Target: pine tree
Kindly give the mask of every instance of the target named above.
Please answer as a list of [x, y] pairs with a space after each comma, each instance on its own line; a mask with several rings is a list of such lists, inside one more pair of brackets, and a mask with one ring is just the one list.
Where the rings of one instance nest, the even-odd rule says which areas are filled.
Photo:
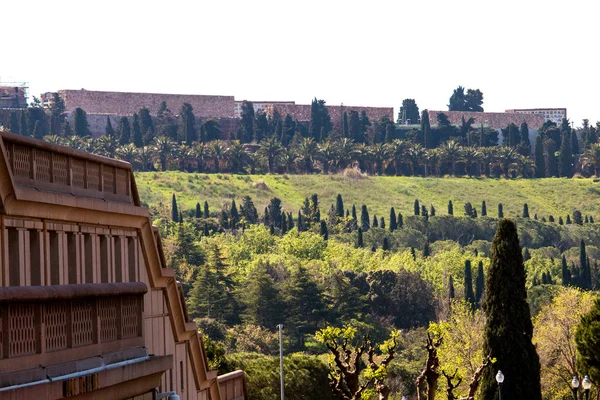
[[398, 228], [402, 228], [403, 226], [403, 215], [400, 213], [398, 213], [397, 223], [398, 227]]
[[325, 221], [326, 220], [321, 220], [320, 223], [320, 234], [323, 238], [324, 240], [328, 240], [328, 232], [327, 225]]
[[342, 218], [344, 217], [344, 206], [342, 196], [341, 194], [338, 194], [336, 200], [336, 213], [337, 217]]
[[481, 216], [484, 217], [482, 216], [487, 216], [487, 212], [486, 201], [484, 201], [486, 200], [482, 201], [481, 212]]
[[485, 281], [483, 266], [483, 262], [479, 260], [476, 278], [475, 293], [475, 298], [478, 308], [483, 300]]
[[363, 232], [366, 232], [370, 227], [370, 223], [368, 211], [366, 205], [362, 205], [361, 212], [361, 218], [360, 227], [362, 228]]
[[[244, 196], [242, 199], [242, 203], [240, 207], [239, 213], [241, 218], [243, 218], [244, 222], [250, 224], [254, 224], [258, 223], [259, 218], [258, 216], [258, 212], [250, 196]], [[288, 223], [288, 227], [290, 226]]]
[[390, 232], [394, 232], [397, 228], [397, 222], [396, 215], [394, 207], [391, 207], [390, 212], [390, 217], [389, 230]]
[[582, 289], [586, 290], [590, 290], [592, 285], [591, 278], [591, 273], [589, 260], [587, 256], [585, 243], [583, 239], [581, 239], [580, 244], [580, 274], [579, 285]]
[[503, 398], [515, 399], [541, 400], [540, 375], [540, 362], [532, 341], [533, 329], [529, 307], [527, 303], [526, 278], [516, 227], [512, 220], [500, 220], [493, 240], [490, 258], [490, 266], [486, 281], [483, 307], [486, 317], [483, 354], [487, 354], [497, 359], [493, 367], [485, 369], [482, 378], [480, 390], [481, 398], [485, 400], [497, 399], [498, 386], [495, 379], [496, 371], [501, 370], [507, 378], [502, 385]]
[[504, 218], [503, 210], [503, 206], [502, 203], [499, 203], [498, 206], [498, 218], [500, 219]]
[[416, 216], [420, 215], [420, 207], [418, 199], [417, 198], [414, 202], [414, 215]]
[[567, 286], [571, 284], [571, 274], [568, 268], [566, 259], [564, 255], [562, 257], [561, 264], [562, 284], [563, 286]]
[[244, 322], [262, 326], [272, 329], [282, 322], [284, 306], [279, 292], [273, 279], [268, 272], [268, 266], [260, 261], [255, 267], [251, 269], [241, 294], [241, 298], [245, 308], [242, 317]]
[[526, 202], [523, 206], [523, 212], [522, 217], [525, 218], [530, 218], [529, 213], [528, 206]]
[[466, 260], [464, 268], [464, 297], [465, 301], [469, 303], [474, 310], [476, 304], [475, 295], [473, 291], [472, 273], [472, 269], [470, 260]]
[[205, 201], [204, 206], [204, 212], [203, 214], [205, 218], [209, 218], [210, 217], [209, 210], [209, 206], [207, 201]]
[[144, 143], [141, 129], [140, 125], [140, 121], [139, 117], [137, 113], [134, 113], [133, 116], [132, 130], [133, 142], [135, 146], [139, 148], [143, 147]]
[[449, 200], [448, 205], [448, 215], [453, 215], [453, 205], [452, 200]]
[[235, 229], [240, 220], [240, 217], [235, 200], [236, 199], [232, 199], [232, 201], [230, 211], [230, 219], [231, 229]]
[[201, 203], [197, 202], [195, 210], [195, 218], [200, 218], [202, 217], [202, 213], [200, 204]]
[[362, 228], [359, 227], [358, 229], [357, 246], [359, 248], [363, 248], [364, 246], [363, 237], [363, 233]]
[[453, 278], [451, 274], [449, 277], [448, 283], [449, 293], [449, 299], [452, 300], [455, 298], [455, 290], [453, 282]]
[[543, 136], [541, 134], [537, 134], [535, 142], [535, 174], [536, 178], [544, 178], [546, 175], [546, 170], [544, 150]]
[[179, 214], [177, 202], [175, 194], [173, 192], [172, 197], [172, 221], [174, 222], [178, 222], [179, 220]]

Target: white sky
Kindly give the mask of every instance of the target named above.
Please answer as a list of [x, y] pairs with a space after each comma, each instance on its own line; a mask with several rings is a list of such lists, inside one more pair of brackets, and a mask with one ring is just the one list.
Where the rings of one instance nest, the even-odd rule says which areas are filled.
[[30, 82], [30, 94], [67, 89], [234, 95], [239, 100], [292, 100], [308, 104], [313, 97], [325, 99], [330, 104], [393, 106], [396, 114], [402, 98], [415, 98], [420, 109], [445, 109], [453, 89], [459, 85], [483, 90], [485, 111], [503, 111], [509, 108], [567, 107], [570, 119], [580, 126], [581, 119], [600, 120], [600, 28], [597, 22], [600, 9], [599, 0], [573, 0], [567, 1], [509, 0], [313, 1], [225, 1], [221, 0], [181, 1], [44, 1], [0, 0], [0, 80], [21, 80]]

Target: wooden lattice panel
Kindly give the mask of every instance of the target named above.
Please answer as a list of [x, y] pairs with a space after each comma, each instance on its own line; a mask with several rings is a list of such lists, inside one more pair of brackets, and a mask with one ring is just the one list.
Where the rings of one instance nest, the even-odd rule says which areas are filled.
[[45, 304], [44, 316], [46, 345], [46, 351], [52, 351], [59, 350], [67, 348], [67, 307], [65, 302], [52, 302]]
[[[6, 148], [6, 156], [8, 165], [12, 167], [11, 158], [12, 160], [12, 147], [11, 145], [7, 145]], [[10, 170], [14, 173], [14, 171]]]
[[121, 301], [122, 307], [121, 311], [122, 315], [122, 338], [129, 338], [141, 336], [141, 323], [140, 319], [141, 311], [141, 298], [134, 296], [124, 296]]
[[125, 170], [117, 168], [116, 171], [116, 179], [117, 191], [116, 189], [117, 194], [122, 195], [129, 195], [128, 186], [128, 172]]
[[94, 342], [94, 303], [87, 300], [79, 300], [73, 302], [72, 308], [73, 342], [73, 347], [76, 347], [91, 344]]
[[118, 336], [117, 329], [118, 329], [117, 320], [119, 316], [118, 313], [119, 299], [109, 298], [99, 300], [99, 304], [98, 310], [100, 322], [100, 338], [101, 342], [107, 342], [117, 340]]
[[104, 191], [107, 193], [114, 193], [114, 188], [115, 170], [113, 167], [109, 167], [105, 166], [103, 169], [103, 173]]
[[2, 315], [0, 313], [0, 359], [2, 359], [4, 355], [3, 354], [3, 327]]
[[46, 182], [51, 182], [51, 170], [50, 172], [51, 164], [51, 153], [45, 151], [35, 150], [35, 162], [36, 160], [35, 167], [36, 165], [35, 172], [35, 179], [39, 181]]
[[69, 184], [68, 179], [68, 166], [67, 157], [63, 155], [57, 154], [55, 153], [53, 156], [53, 165], [54, 181], [56, 184], [65, 185], [65, 186]]
[[13, 357], [34, 354], [36, 353], [36, 347], [35, 304], [16, 304], [9, 306], [9, 357]]
[[72, 177], [72, 183], [73, 187], [84, 189], [85, 187], [85, 161], [80, 159], [73, 158], [71, 161]]
[[87, 162], [87, 175], [88, 189], [95, 190], [100, 190], [100, 164], [95, 163], [91, 162]]
[[13, 161], [14, 169], [13, 173], [18, 177], [27, 178], [31, 178], [31, 150], [24, 146], [18, 145], [14, 145], [14, 153], [13, 155], [14, 159]]

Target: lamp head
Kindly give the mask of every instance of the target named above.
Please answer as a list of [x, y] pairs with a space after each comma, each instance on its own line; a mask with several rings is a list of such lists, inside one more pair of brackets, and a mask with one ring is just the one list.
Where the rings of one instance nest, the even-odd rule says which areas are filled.
[[592, 384], [591, 380], [590, 380], [589, 376], [586, 375], [582, 383], [584, 390], [589, 390], [591, 388]]
[[574, 376], [571, 383], [573, 389], [578, 389], [580, 384], [579, 380], [578, 380], [577, 376]]
[[502, 384], [504, 380], [504, 375], [501, 370], [499, 370], [496, 376], [496, 380], [498, 384]]

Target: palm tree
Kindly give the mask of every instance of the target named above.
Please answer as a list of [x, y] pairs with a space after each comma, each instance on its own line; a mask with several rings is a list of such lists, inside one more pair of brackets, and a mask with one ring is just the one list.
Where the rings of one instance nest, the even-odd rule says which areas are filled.
[[118, 147], [115, 152], [118, 159], [125, 161], [129, 163], [134, 166], [138, 160], [138, 153], [137, 149], [133, 143], [130, 143], [123, 146]]
[[78, 150], [85, 151], [88, 145], [88, 143], [82, 138], [74, 135], [65, 138], [64, 143], [67, 146], [73, 149]]
[[535, 175], [535, 164], [533, 160], [529, 157], [518, 154], [515, 162], [511, 164], [510, 169], [520, 175], [524, 178], [529, 178]]
[[501, 164], [504, 174], [505, 178], [509, 178], [509, 173], [510, 165], [514, 163], [517, 159], [518, 154], [515, 147], [502, 146], [497, 155], [498, 162]]
[[193, 147], [183, 143], [176, 147], [178, 148], [176, 153], [179, 161], [179, 168], [181, 172], [188, 170], [189, 166], [195, 159], [195, 153]]
[[243, 172], [244, 168], [248, 161], [249, 157], [243, 144], [242, 144], [237, 140], [233, 140], [227, 148], [226, 153], [227, 158], [231, 164], [233, 172]]
[[585, 151], [581, 157], [581, 162], [584, 167], [591, 166], [594, 168], [594, 175], [599, 178], [600, 166], [600, 143], [592, 143], [589, 148]]
[[327, 140], [322, 142], [317, 146], [318, 150], [316, 157], [321, 161], [322, 166], [322, 170], [324, 174], [328, 174], [330, 167], [334, 163], [337, 158], [337, 148], [334, 142], [329, 141], [331, 140]]
[[355, 146], [356, 154], [356, 160], [358, 160], [360, 169], [366, 171], [370, 174], [372, 174], [371, 161], [372, 161], [371, 156], [371, 148], [365, 143], [361, 143]]
[[390, 154], [392, 158], [394, 163], [395, 175], [399, 176], [401, 173], [402, 164], [408, 148], [408, 144], [406, 141], [398, 139], [394, 139], [390, 145]]
[[280, 141], [273, 135], [273, 136], [265, 138], [259, 143], [259, 147], [258, 151], [259, 155], [263, 157], [267, 160], [267, 164], [269, 173], [273, 174], [277, 162], [279, 157], [283, 151], [283, 149]]
[[141, 167], [143, 171], [148, 171], [154, 169], [153, 163], [156, 158], [156, 154], [155, 150], [153, 146], [144, 146], [137, 149], [137, 160]]
[[424, 157], [425, 164], [429, 171], [429, 175], [436, 175], [434, 174], [441, 175], [441, 170], [440, 165], [442, 157], [441, 157], [439, 149], [426, 149]]
[[355, 143], [352, 139], [348, 138], [341, 138], [335, 142], [337, 159], [336, 164], [338, 169], [344, 169], [354, 161], [357, 159], [358, 154]]
[[486, 177], [490, 177], [491, 169], [492, 165], [496, 162], [497, 157], [497, 153], [494, 147], [484, 147], [481, 151], [481, 155], [480, 160], [482, 164], [482, 169]]
[[158, 136], [155, 141], [154, 149], [156, 158], [157, 158], [161, 166], [161, 171], [166, 171], [168, 166], [169, 161], [172, 159], [173, 155], [176, 145], [169, 137], [163, 136]]
[[64, 142], [63, 138], [61, 136], [55, 135], [47, 135], [43, 137], [43, 140], [48, 143], [62, 145]]
[[[425, 150], [421, 144], [416, 144], [410, 147], [409, 147], [406, 153], [406, 157], [410, 164], [411, 173], [414, 177], [416, 175], [419, 164], [423, 163], [424, 156]], [[425, 175], [427, 175], [427, 171], [425, 171]]]
[[317, 146], [315, 141], [311, 138], [302, 138], [297, 147], [296, 152], [298, 157], [298, 161], [300, 165], [302, 171], [308, 173], [312, 172], [314, 167], [314, 162], [317, 152]]
[[288, 147], [283, 149], [285, 150], [282, 152], [280, 157], [281, 163], [285, 168], [286, 173], [291, 173], [292, 170], [297, 158], [295, 151]]
[[115, 136], [104, 135], [97, 139], [96, 143], [98, 151], [103, 155], [114, 159], [116, 151], [119, 146], [118, 141]]
[[386, 143], [378, 143], [371, 146], [371, 159], [373, 160], [375, 167], [375, 173], [378, 175], [382, 175], [384, 166], [390, 157], [390, 149]]
[[215, 172], [220, 173], [220, 162], [226, 159], [226, 149], [223, 145], [221, 141], [216, 140], [209, 143], [209, 151], [210, 157], [213, 161], [215, 166]]
[[466, 147], [462, 149], [460, 160], [465, 163], [465, 171], [470, 178], [472, 175], [472, 168], [474, 163], [478, 162], [481, 156], [481, 152], [477, 149], [473, 147]]
[[443, 144], [442, 148], [442, 154], [446, 162], [450, 164], [450, 169], [451, 175], [455, 175], [455, 170], [456, 162], [460, 159], [461, 155], [461, 149], [460, 142], [456, 139], [452, 139]]
[[193, 149], [194, 154], [197, 165], [197, 171], [201, 173], [204, 169], [205, 163], [209, 157], [209, 152], [207, 144], [200, 142], [201, 143], [196, 143]]

